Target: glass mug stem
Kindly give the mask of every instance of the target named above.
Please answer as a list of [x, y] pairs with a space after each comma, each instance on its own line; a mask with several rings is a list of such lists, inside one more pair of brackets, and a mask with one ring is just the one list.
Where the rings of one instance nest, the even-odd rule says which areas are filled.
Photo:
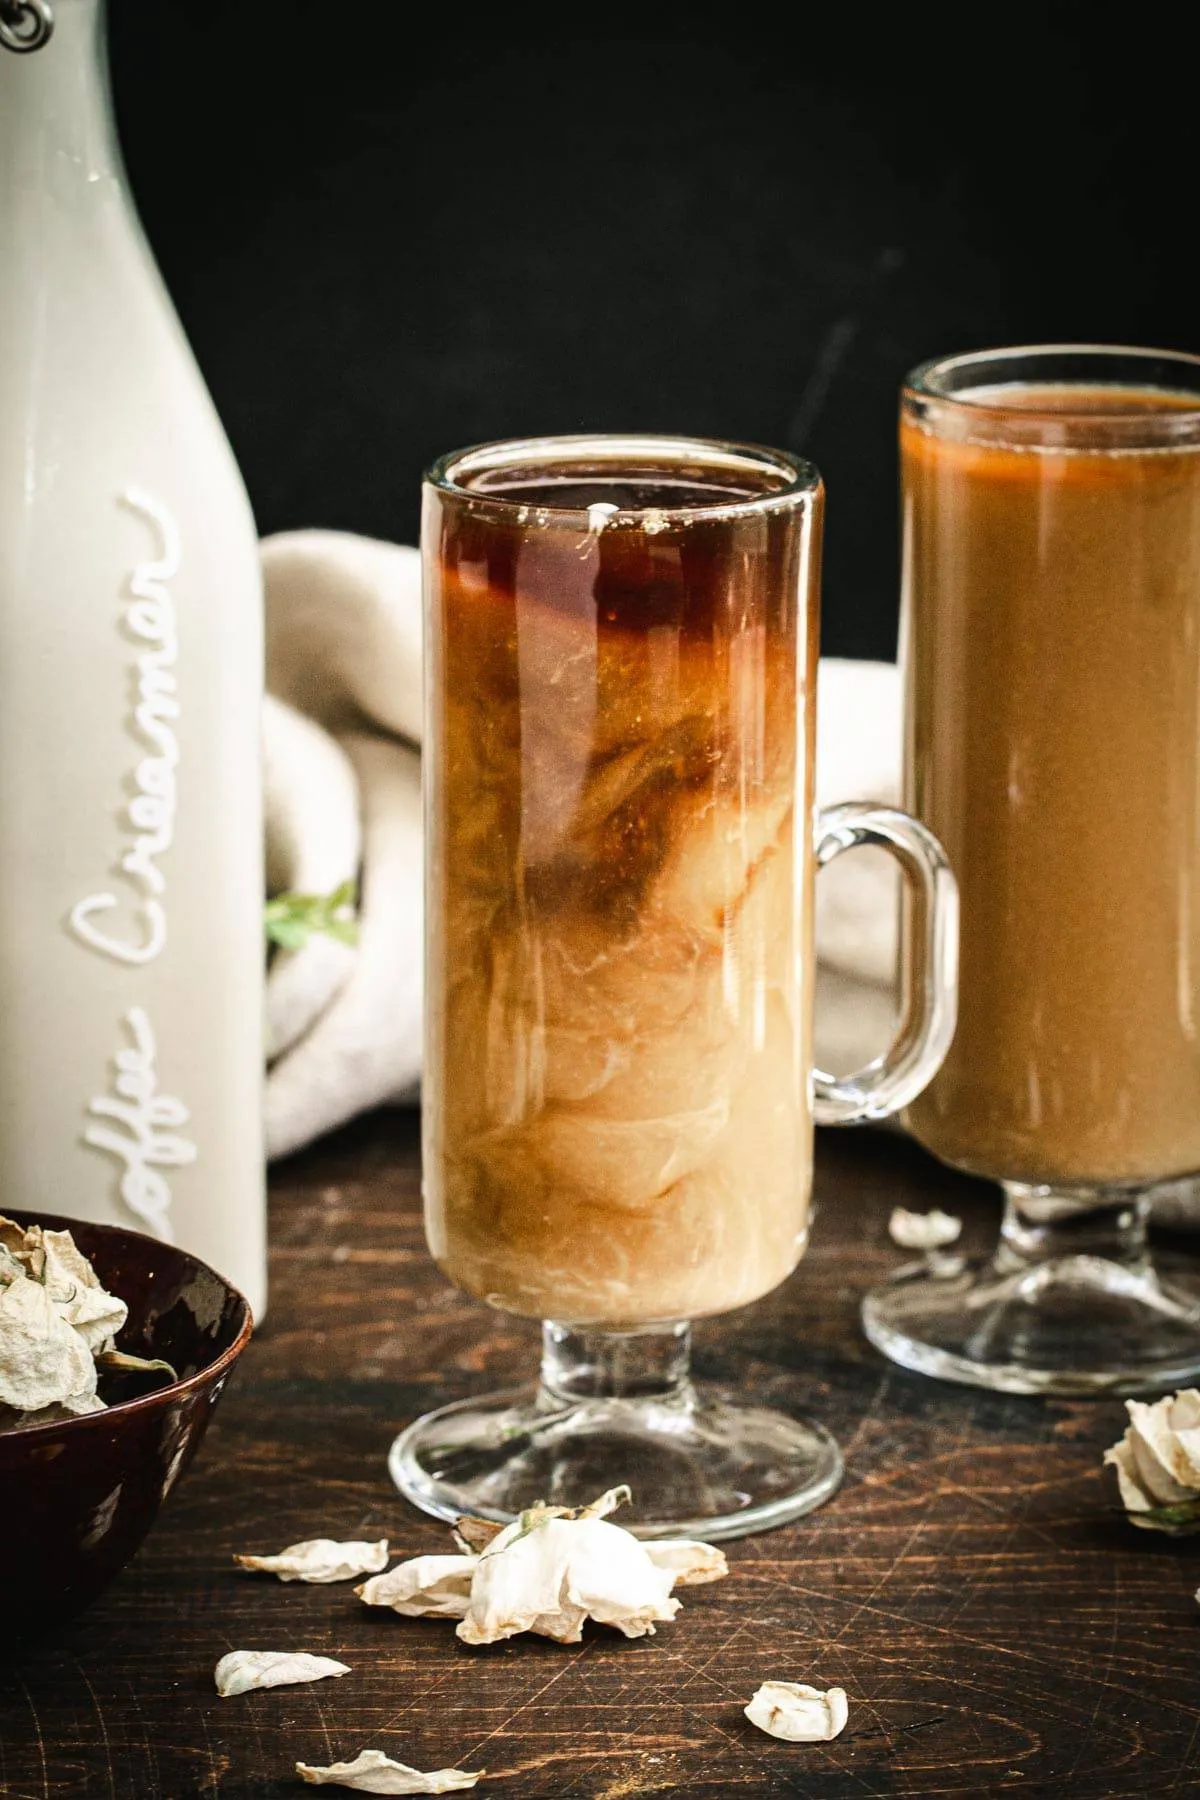
[[1151, 1200], [1145, 1190], [1080, 1193], [1074, 1190], [1006, 1183], [1004, 1212], [995, 1263], [997, 1271], [1006, 1274], [1036, 1270], [1066, 1258], [1102, 1258], [1141, 1279], [1149, 1269], [1148, 1225]]
[[540, 1376], [540, 1399], [549, 1404], [582, 1400], [645, 1399], [686, 1404], [691, 1396], [690, 1363], [691, 1325], [681, 1322], [627, 1332], [576, 1328], [553, 1320], [543, 1323], [543, 1346]]

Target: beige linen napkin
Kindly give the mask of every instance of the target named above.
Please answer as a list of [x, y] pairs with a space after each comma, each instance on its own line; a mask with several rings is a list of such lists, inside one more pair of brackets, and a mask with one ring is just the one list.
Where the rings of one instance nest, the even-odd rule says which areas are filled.
[[414, 1096], [421, 1067], [422, 843], [420, 792], [421, 648], [420, 565], [417, 551], [334, 532], [304, 531], [267, 538], [262, 546], [266, 601], [268, 699], [264, 718], [268, 891], [325, 895], [349, 881], [359, 881], [357, 942], [348, 945], [317, 931], [299, 949], [275, 951], [268, 973], [266, 1125], [268, 1156], [282, 1156], [375, 1104]]

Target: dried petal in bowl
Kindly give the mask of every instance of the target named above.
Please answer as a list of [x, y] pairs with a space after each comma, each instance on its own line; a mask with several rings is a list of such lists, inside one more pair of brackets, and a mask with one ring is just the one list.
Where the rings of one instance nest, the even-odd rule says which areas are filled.
[[0, 1404], [30, 1412], [65, 1402], [71, 1398], [96, 1393], [96, 1371], [92, 1353], [86, 1341], [61, 1314], [44, 1285], [28, 1275], [21, 1275], [0, 1290]]
[[[90, 1263], [77, 1248], [70, 1232], [47, 1230], [40, 1233], [44, 1260], [42, 1280], [48, 1293], [63, 1317], [94, 1351], [111, 1349], [116, 1335], [125, 1324], [128, 1314], [126, 1303], [103, 1289]], [[31, 1227], [27, 1237], [39, 1232], [41, 1228]]]
[[21, 1225], [0, 1216], [0, 1427], [46, 1423], [103, 1409], [105, 1402], [97, 1395], [97, 1368], [93, 1358], [115, 1358], [114, 1336], [125, 1324], [129, 1312], [124, 1302], [107, 1292], [68, 1231]]

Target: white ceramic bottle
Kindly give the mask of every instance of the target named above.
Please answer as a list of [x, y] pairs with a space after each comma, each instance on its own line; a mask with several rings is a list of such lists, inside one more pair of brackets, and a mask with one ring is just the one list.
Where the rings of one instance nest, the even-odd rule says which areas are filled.
[[[255, 529], [235, 463], [131, 206], [116, 145], [107, 81], [102, 0], [54, 0], [51, 35], [24, 55], [0, 47], [0, 899], [0, 1204], [128, 1225], [181, 1243], [237, 1282], [260, 1315], [265, 1301], [265, 1205], [261, 1118], [263, 969], [260, 764], [261, 597]], [[0, 0], [0, 39], [37, 36], [50, 9], [43, 0]]]

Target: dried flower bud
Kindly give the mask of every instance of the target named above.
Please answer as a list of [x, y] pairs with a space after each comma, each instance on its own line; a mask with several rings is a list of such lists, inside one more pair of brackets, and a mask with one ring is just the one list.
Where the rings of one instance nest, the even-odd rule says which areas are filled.
[[566, 1643], [578, 1642], [585, 1619], [611, 1624], [630, 1637], [652, 1634], [656, 1622], [673, 1618], [681, 1603], [670, 1597], [673, 1586], [717, 1581], [728, 1572], [723, 1552], [705, 1544], [679, 1539], [643, 1544], [631, 1533], [608, 1522], [606, 1516], [630, 1499], [629, 1487], [619, 1486], [577, 1509], [536, 1504], [504, 1529], [470, 1518], [458, 1519], [454, 1533], [462, 1554], [411, 1558], [355, 1589], [365, 1604], [388, 1607], [402, 1615], [458, 1618], [458, 1636], [469, 1644], [487, 1644], [527, 1631]]
[[1130, 1400], [1125, 1403], [1130, 1422], [1122, 1438], [1104, 1453], [1104, 1462], [1115, 1467], [1121, 1500], [1133, 1524], [1178, 1535], [1200, 1529], [1200, 1390], [1186, 1389], [1151, 1404]]
[[532, 1509], [509, 1526], [480, 1557], [473, 1576], [469, 1607], [456, 1632], [463, 1641], [480, 1646], [527, 1631], [565, 1643], [580, 1642], [583, 1622], [589, 1618], [615, 1626], [630, 1638], [654, 1633], [655, 1622], [674, 1618], [680, 1603], [670, 1597], [674, 1573], [656, 1567], [643, 1544], [626, 1531], [598, 1516], [556, 1516], [547, 1509]]

